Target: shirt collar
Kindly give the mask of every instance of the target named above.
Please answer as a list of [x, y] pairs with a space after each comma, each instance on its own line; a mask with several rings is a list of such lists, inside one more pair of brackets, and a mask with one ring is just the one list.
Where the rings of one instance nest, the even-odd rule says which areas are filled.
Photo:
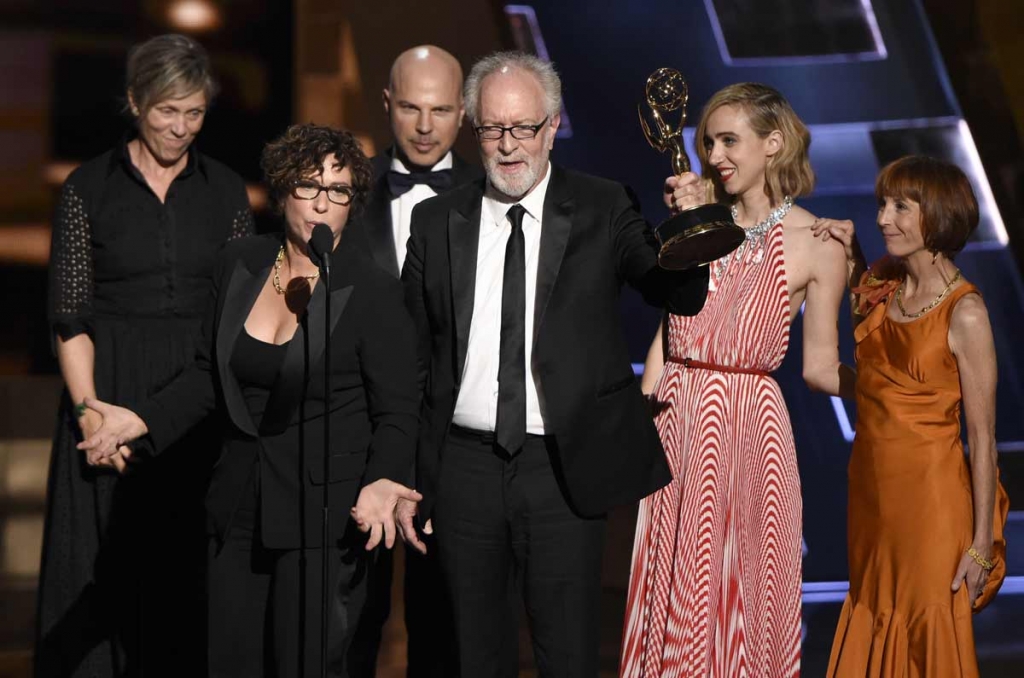
[[542, 220], [544, 202], [552, 171], [551, 163], [549, 161], [543, 179], [530, 193], [520, 200], [509, 202], [495, 198], [492, 190], [488, 190], [483, 199], [483, 206], [493, 218], [494, 222], [500, 226], [504, 225], [507, 212], [513, 204], [521, 204], [530, 216], [539, 222]]
[[[450, 150], [428, 171], [437, 171], [451, 169], [453, 168], [453, 156]], [[400, 173], [406, 174], [411, 173], [402, 160], [396, 154], [392, 158], [390, 169]]]
[[[107, 169], [108, 176], [120, 167], [130, 175], [139, 172], [132, 163], [128, 149], [128, 143], [138, 137], [137, 133], [131, 132], [124, 135], [121, 140], [118, 149], [111, 156]], [[204, 178], [208, 178], [207, 165], [195, 142], [188, 147], [186, 166], [175, 178], [175, 180], [186, 178], [198, 169]]]

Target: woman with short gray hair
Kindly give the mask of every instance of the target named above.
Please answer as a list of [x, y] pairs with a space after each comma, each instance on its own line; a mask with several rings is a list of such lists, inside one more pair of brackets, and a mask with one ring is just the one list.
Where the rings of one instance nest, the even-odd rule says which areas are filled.
[[218, 435], [208, 426], [178, 444], [181, 453], [146, 459], [140, 446], [130, 469], [90, 465], [75, 444], [98, 429], [103, 419], [82, 404], [89, 397], [136, 404], [192, 364], [216, 255], [225, 242], [254, 230], [244, 183], [236, 173], [192, 147], [216, 89], [205, 50], [196, 41], [181, 35], [160, 35], [134, 47], [128, 56], [125, 100], [134, 128], [112, 149], [74, 170], [63, 186], [55, 207], [50, 266], [49, 316], [55, 349], [66, 387], [61, 400], [51, 459], [38, 603], [35, 676], [89, 677], [205, 674], [205, 520], [202, 500]]

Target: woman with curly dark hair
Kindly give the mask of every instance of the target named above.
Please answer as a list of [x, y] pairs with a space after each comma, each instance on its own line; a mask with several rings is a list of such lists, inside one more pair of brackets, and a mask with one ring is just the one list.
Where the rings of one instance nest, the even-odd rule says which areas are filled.
[[[401, 285], [374, 265], [360, 247], [343, 243], [342, 234], [351, 212], [363, 203], [370, 181], [370, 165], [351, 133], [314, 125], [297, 125], [265, 147], [262, 164], [275, 209], [283, 216], [284, 234], [248, 238], [231, 243], [220, 260], [196, 366], [137, 408], [136, 412], [89, 399], [86, 405], [103, 415], [103, 427], [81, 445], [93, 460], [110, 459], [122, 465], [132, 456], [123, 445], [133, 439], [159, 453], [210, 411], [222, 412], [225, 442], [206, 497], [210, 529], [209, 612], [210, 676], [319, 676], [321, 625], [321, 503], [324, 483], [330, 484], [328, 675], [347, 676], [347, 648], [365, 599], [368, 553], [382, 540], [389, 549], [395, 540], [394, 509], [400, 498], [418, 502], [419, 494], [400, 483], [411, 476], [419, 402], [412, 327], [403, 305]], [[306, 251], [314, 226], [327, 223], [335, 241], [330, 291], [318, 283], [319, 272]], [[325, 478], [323, 451], [324, 416], [328, 416], [332, 445]], [[332, 306], [330, 347], [324, 347], [324, 318], [327, 293]], [[325, 350], [330, 350], [330, 398], [325, 398], [322, 375]]]

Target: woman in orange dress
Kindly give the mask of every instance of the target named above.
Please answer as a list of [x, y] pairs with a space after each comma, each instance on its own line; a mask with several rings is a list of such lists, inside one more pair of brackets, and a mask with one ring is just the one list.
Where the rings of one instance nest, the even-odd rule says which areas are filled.
[[[926, 157], [905, 157], [885, 167], [877, 179], [878, 222], [889, 256], [867, 274], [850, 222], [826, 221], [815, 227], [845, 244], [851, 282], [865, 278], [854, 290], [858, 420], [849, 469], [848, 533], [850, 588], [837, 628], [827, 675], [831, 677], [868, 676], [978, 676], [971, 615], [995, 596], [1005, 574], [1003, 530], [1009, 500], [998, 481], [994, 432], [996, 356], [986, 307], [976, 287], [966, 280], [952, 261], [978, 224], [978, 204], [966, 176], [954, 165]], [[961, 441], [961, 411], [966, 416], [969, 465]]]

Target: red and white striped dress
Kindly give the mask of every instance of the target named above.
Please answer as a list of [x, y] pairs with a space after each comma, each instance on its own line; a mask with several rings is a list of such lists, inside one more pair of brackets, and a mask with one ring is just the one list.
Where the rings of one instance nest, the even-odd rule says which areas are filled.
[[[801, 570], [801, 493], [791, 425], [779, 385], [768, 376], [689, 368], [667, 361], [655, 392], [659, 401], [669, 404], [656, 421], [673, 474], [673, 482], [641, 502], [634, 546], [620, 672], [626, 678], [797, 676], [800, 669]], [[735, 255], [720, 278], [714, 264], [706, 307], [695, 317], [670, 316], [667, 345], [670, 359], [690, 358], [715, 365], [769, 372], [778, 369], [789, 345], [790, 307], [783, 253], [783, 228], [777, 224], [766, 233], [760, 246]]]

